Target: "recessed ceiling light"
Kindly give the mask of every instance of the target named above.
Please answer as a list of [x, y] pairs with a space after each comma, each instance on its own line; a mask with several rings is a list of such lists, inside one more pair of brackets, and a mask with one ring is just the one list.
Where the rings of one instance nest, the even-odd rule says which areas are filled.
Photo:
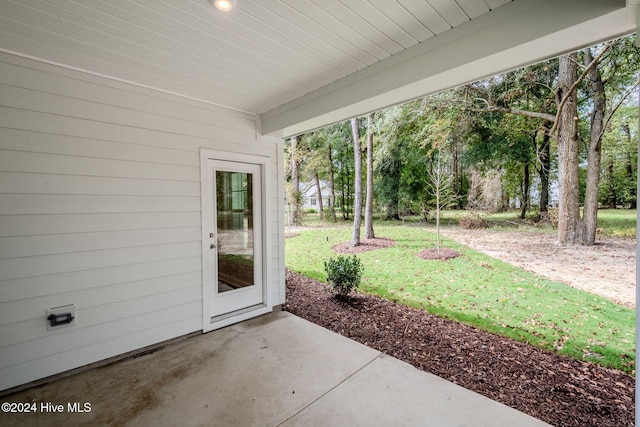
[[214, 7], [221, 11], [226, 12], [231, 11], [235, 6], [235, 0], [214, 0], [213, 3]]

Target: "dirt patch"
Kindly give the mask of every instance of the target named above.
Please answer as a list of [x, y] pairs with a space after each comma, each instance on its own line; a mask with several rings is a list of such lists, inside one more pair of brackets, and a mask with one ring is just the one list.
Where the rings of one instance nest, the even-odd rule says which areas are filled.
[[488, 333], [377, 297], [358, 294], [346, 300], [337, 299], [319, 282], [288, 272], [286, 280], [287, 301], [284, 307], [289, 312], [411, 364], [417, 368], [434, 374], [556, 426], [585, 426], [618, 427], [634, 425], [634, 379], [628, 375], [592, 364], [571, 359]]
[[456, 258], [462, 255], [458, 252], [448, 248], [442, 248], [439, 250], [436, 248], [428, 248], [420, 251], [417, 255], [417, 257], [426, 260], [446, 260]]
[[395, 245], [395, 241], [391, 239], [383, 238], [375, 238], [371, 239], [361, 239], [359, 245], [355, 247], [349, 247], [350, 242], [345, 242], [334, 246], [333, 249], [335, 252], [343, 254], [353, 254], [362, 253], [378, 249], [386, 248], [391, 247]]
[[537, 274], [604, 297], [612, 301], [635, 309], [636, 273], [636, 243], [635, 239], [598, 236], [596, 246], [559, 246], [556, 234], [509, 231], [452, 229], [441, 229], [442, 234], [456, 241], [488, 255]]

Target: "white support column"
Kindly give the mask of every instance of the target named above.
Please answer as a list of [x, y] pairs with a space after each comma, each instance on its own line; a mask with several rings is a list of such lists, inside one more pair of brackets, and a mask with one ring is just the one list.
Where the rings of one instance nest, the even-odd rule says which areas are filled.
[[[636, 316], [636, 373], [635, 394], [636, 408], [635, 419], [640, 420], [640, 396], [640, 389], [637, 377], [638, 355], [640, 352], [640, 345], [637, 337], [640, 335], [640, 317]], [[638, 245], [638, 239], [640, 236], [638, 229], [638, 224], [640, 224], [640, 210], [637, 209], [637, 213], [636, 226], [637, 230], [636, 235], [636, 313], [640, 303], [640, 294], [638, 291], [638, 285], [640, 282], [640, 270], [638, 267], [640, 259], [640, 248]], [[636, 198], [640, 193], [640, 167], [640, 156], [638, 157], [637, 178], [638, 176]], [[640, 114], [638, 120], [638, 148], [640, 153]], [[640, 101], [640, 87], [637, 93]], [[637, 42], [640, 48], [640, 37]], [[637, 34], [640, 33], [640, 26], [637, 31]]]
[[[636, 409], [635, 412], [635, 419], [640, 421], [640, 405], [638, 404], [640, 401], [640, 389], [637, 377], [638, 356], [640, 349], [638, 338], [640, 330], [640, 318], [636, 315], [636, 371], [635, 394]], [[637, 210], [636, 229], [637, 227], [636, 240], [636, 313], [640, 303], [640, 294], [638, 291], [638, 285], [640, 282], [640, 270], [638, 267], [640, 259], [640, 248], [638, 245], [638, 237], [640, 237], [640, 233], [638, 231], [638, 225], [640, 222], [640, 210]], [[634, 15], [636, 27], [636, 43], [640, 48], [640, 8], [638, 4], [638, 0], [628, 0], [627, 7], [631, 8], [635, 8], [635, 11], [631, 11]], [[637, 185], [636, 198], [640, 193], [640, 163], [640, 157], [638, 157], [637, 180], [638, 178]], [[640, 152], [640, 115], [639, 113], [638, 122], [638, 148]], [[638, 92], [639, 102], [640, 100], [640, 87]]]

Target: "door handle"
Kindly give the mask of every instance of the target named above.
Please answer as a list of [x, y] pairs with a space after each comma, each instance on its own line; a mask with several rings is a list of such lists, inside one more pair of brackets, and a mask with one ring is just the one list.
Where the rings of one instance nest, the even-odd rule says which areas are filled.
[[210, 243], [210, 249], [212, 249], [216, 248], [216, 245], [212, 243], [211, 245]]

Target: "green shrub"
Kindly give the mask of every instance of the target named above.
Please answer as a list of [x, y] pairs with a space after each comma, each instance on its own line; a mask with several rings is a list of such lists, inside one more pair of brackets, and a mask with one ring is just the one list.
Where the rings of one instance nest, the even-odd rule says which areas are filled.
[[324, 262], [325, 271], [327, 274], [327, 279], [336, 293], [340, 296], [345, 297], [354, 289], [360, 285], [363, 268], [360, 260], [354, 255], [351, 257], [344, 257], [339, 255], [336, 259], [332, 258]]
[[304, 212], [308, 214], [314, 214], [319, 213], [317, 212], [319, 211], [314, 208], [306, 208]]

